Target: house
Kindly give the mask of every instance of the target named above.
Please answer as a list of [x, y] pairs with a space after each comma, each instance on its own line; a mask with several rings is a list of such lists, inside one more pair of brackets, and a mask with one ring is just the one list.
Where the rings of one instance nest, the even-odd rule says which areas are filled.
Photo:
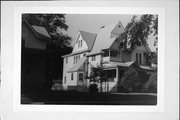
[[[102, 92], [117, 92], [119, 91], [118, 87], [120, 83], [121, 78], [123, 74], [127, 68], [134, 64], [138, 64], [141, 68], [148, 71], [152, 70], [150, 66], [147, 66], [146, 59], [146, 54], [150, 52], [150, 50], [148, 46], [134, 46], [136, 47], [132, 50], [124, 51], [123, 50], [119, 48], [119, 42], [120, 42], [118, 38], [124, 30], [124, 28], [120, 21], [117, 23], [113, 24], [109, 26], [102, 26], [97, 34], [83, 31], [79, 31], [76, 40], [74, 48], [71, 54], [69, 54], [62, 57], [64, 57], [63, 74], [63, 86], [65, 90], [70, 90], [87, 91], [89, 86], [92, 82], [86, 77], [90, 75], [91, 71], [91, 67], [95, 67], [99, 65], [104, 65], [103, 69], [106, 74], [106, 78], [107, 80], [102, 85], [103, 87]], [[100, 87], [99, 83], [97, 87]]]
[[21, 57], [21, 87], [23, 91], [29, 89], [39, 89], [47, 82], [46, 71], [46, 58], [48, 53], [47, 50], [47, 43], [51, 38], [50, 36], [44, 27], [37, 26], [31, 25], [26, 21], [23, 20], [22, 23], [22, 34]]

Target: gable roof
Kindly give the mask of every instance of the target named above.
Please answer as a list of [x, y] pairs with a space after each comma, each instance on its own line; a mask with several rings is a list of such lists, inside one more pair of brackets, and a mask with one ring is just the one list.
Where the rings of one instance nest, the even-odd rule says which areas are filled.
[[97, 34], [84, 31], [79, 31], [82, 37], [82, 38], [86, 43], [88, 47], [88, 50], [91, 50], [92, 48], [97, 35]]
[[37, 38], [41, 39], [45, 39], [46, 40], [51, 39], [51, 37], [45, 28], [46, 27], [36, 26], [32, 25], [32, 26], [25, 20], [23, 20], [23, 24], [24, 23], [27, 25]]
[[[94, 43], [94, 45], [91, 52], [87, 55], [90, 55], [97, 54], [101, 52], [101, 50], [105, 49], [109, 49], [116, 39], [118, 37], [114, 36], [111, 36], [112, 33], [119, 35], [123, 32], [124, 28], [121, 23], [120, 20], [118, 23], [107, 26], [100, 29], [97, 35], [96, 39]], [[117, 33], [117, 25], [121, 25], [122, 26], [122, 30], [118, 31], [120, 33]]]
[[44, 37], [51, 38], [46, 29], [45, 28], [45, 27], [38, 26], [32, 25], [33, 29], [40, 35], [38, 36]]

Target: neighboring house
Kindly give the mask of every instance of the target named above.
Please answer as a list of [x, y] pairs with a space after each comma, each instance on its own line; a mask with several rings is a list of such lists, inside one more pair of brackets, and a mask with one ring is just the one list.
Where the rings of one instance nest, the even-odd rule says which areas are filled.
[[[133, 64], [138, 64], [142, 69], [147, 70], [152, 70], [150, 66], [147, 66], [146, 61], [146, 54], [150, 52], [150, 50], [148, 46], [135, 46], [134, 50], [130, 49], [127, 51], [122, 51], [119, 47], [119, 39], [117, 39], [120, 34], [124, 32], [124, 28], [120, 21], [117, 23], [109, 26], [105, 26], [101, 27], [101, 28], [97, 34], [81, 31], [80, 30], [77, 36], [75, 45], [72, 53], [64, 56], [63, 81], [63, 86], [65, 90], [70, 90], [87, 91], [89, 86], [91, 83], [89, 79], [87, 79], [87, 76], [90, 76], [91, 71], [91, 67], [95, 67], [101, 64], [104, 66], [104, 71], [106, 74], [107, 82], [103, 82], [103, 92], [118, 92], [118, 87], [122, 76], [125, 70]], [[97, 86], [100, 87], [100, 85]]]
[[22, 24], [22, 48], [21, 67], [21, 86], [23, 90], [25, 89], [29, 89], [42, 88], [45, 83], [47, 82], [46, 72], [46, 58], [48, 53], [47, 50], [47, 43], [51, 38], [50, 36], [44, 27], [36, 26], [31, 26], [27, 21], [23, 21]]

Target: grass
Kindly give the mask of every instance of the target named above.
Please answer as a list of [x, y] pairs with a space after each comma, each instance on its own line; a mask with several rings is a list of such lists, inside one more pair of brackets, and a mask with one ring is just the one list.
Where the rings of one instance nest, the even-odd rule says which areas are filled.
[[22, 98], [21, 101], [22, 104], [31, 104], [35, 103], [52, 104], [56, 104], [61, 105], [59, 104], [81, 105], [156, 105], [157, 103], [157, 97], [156, 95], [146, 94], [127, 94], [129, 93], [123, 94], [119, 93], [115, 94], [109, 93], [89, 93], [85, 92], [67, 91], [47, 91], [45, 92], [28, 92], [24, 93]]

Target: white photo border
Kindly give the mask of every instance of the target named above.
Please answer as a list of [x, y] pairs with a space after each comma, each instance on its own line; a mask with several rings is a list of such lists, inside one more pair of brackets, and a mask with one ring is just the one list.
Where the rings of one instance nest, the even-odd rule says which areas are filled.
[[[165, 53], [165, 10], [166, 9], [157, 7], [158, 8], [152, 7], [154, 8], [134, 7], [46, 7], [41, 6], [37, 7], [15, 7], [14, 10], [14, 55], [13, 86], [13, 110], [16, 111], [49, 111], [68, 112], [164, 112], [164, 79]], [[158, 84], [157, 105], [123, 105], [105, 105], [101, 106], [95, 105], [27, 105], [21, 104], [21, 49], [21, 26], [22, 20], [21, 18], [23, 13], [55, 13], [62, 14], [60, 13], [67, 14], [158, 14]]]

